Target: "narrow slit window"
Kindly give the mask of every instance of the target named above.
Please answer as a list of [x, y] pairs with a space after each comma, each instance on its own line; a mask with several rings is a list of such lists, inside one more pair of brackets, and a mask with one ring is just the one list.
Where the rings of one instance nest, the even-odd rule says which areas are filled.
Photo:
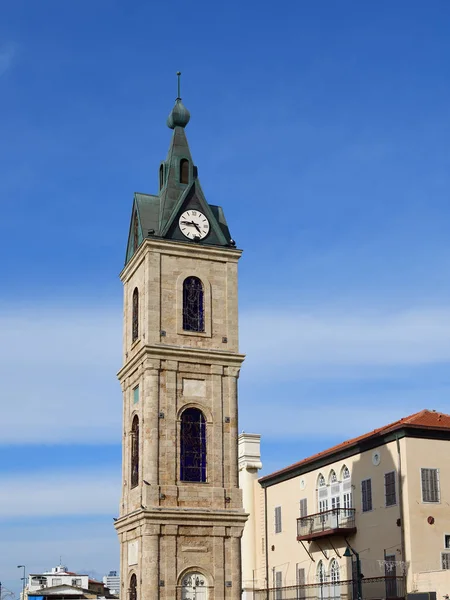
[[189, 161], [186, 159], [181, 159], [180, 164], [180, 183], [187, 184], [189, 181]]
[[159, 175], [159, 185], [160, 191], [163, 187], [164, 183], [164, 166], [162, 165], [160, 166]]
[[202, 282], [196, 277], [187, 277], [183, 283], [183, 331], [204, 332], [204, 292]]
[[371, 479], [367, 479], [362, 481], [361, 485], [362, 497], [362, 511], [367, 512], [372, 510], [372, 492]]
[[139, 245], [139, 225], [137, 212], [135, 209], [134, 213], [133, 222], [133, 251], [134, 253], [137, 249]]
[[132, 422], [131, 435], [131, 487], [137, 487], [139, 480], [139, 420], [136, 414]]
[[134, 342], [138, 339], [139, 335], [139, 293], [136, 287], [133, 292], [132, 305], [132, 342]]
[[180, 480], [190, 482], [206, 482], [206, 421], [204, 415], [199, 409], [193, 408], [188, 408], [182, 413], [181, 420], [180, 443]]

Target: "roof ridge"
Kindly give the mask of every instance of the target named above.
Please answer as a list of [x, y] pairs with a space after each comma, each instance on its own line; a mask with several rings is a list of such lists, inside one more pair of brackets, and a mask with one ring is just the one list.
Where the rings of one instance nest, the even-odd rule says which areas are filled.
[[[439, 430], [446, 429], [450, 430], [450, 415], [445, 413], [427, 409], [422, 410], [380, 427], [361, 435], [351, 438], [290, 465], [272, 473], [261, 477], [259, 481], [267, 480], [279, 474], [288, 472], [304, 464], [313, 463], [314, 461], [326, 456], [331, 456], [343, 449], [356, 445], [361, 442], [385, 433], [389, 433], [401, 428], [401, 426], [410, 426], [414, 428], [421, 427], [425, 429], [435, 429]], [[425, 417], [429, 420], [428, 415], [436, 415], [435, 423], [429, 423], [419, 422], [421, 417]], [[448, 423], [443, 423], [442, 418], [448, 419]]]

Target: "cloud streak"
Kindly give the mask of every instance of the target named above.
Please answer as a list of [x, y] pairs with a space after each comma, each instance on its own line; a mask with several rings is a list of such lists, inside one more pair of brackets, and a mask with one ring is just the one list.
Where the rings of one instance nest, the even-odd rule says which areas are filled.
[[2, 75], [12, 67], [16, 53], [15, 46], [11, 45], [7, 45], [3, 46], [0, 46], [0, 76]]
[[[121, 364], [121, 310], [113, 307], [94, 306], [54, 310], [48, 307], [36, 307], [24, 310], [4, 310], [0, 320], [2, 343], [0, 347], [0, 397], [2, 404], [2, 429], [1, 444], [90, 444], [121, 443], [121, 389], [115, 375]], [[333, 379], [355, 379], [393, 377], [403, 369], [443, 364], [450, 361], [450, 311], [433, 309], [411, 310], [394, 313], [374, 313], [351, 311], [338, 313], [326, 312], [284, 311], [269, 309], [257, 311], [243, 309], [241, 319], [241, 349], [248, 354], [242, 374], [241, 389], [247, 390], [245, 398], [241, 393], [241, 405], [255, 404], [250, 396], [252, 383], [266, 383], [273, 386], [281, 382]], [[271, 404], [273, 398], [266, 392], [258, 400], [261, 406], [253, 418], [253, 429], [266, 432], [268, 422], [273, 427], [273, 420], [264, 408], [266, 402]], [[299, 402], [277, 397], [279, 411], [299, 411]], [[328, 398], [320, 400], [331, 416], [336, 395], [330, 394]], [[352, 410], [351, 422], [368, 422], [362, 413]], [[376, 409], [385, 423], [391, 413]], [[360, 397], [367, 398], [371, 390], [365, 389]], [[246, 421], [249, 417], [244, 409], [241, 414]], [[302, 420], [306, 418], [306, 411], [302, 408]], [[385, 390], [382, 397], [389, 396], [389, 390]], [[284, 426], [289, 428], [287, 416]]]
[[118, 515], [121, 487], [121, 478], [120, 469], [90, 470], [80, 468], [60, 472], [34, 471], [30, 473], [22, 472], [16, 475], [4, 474], [0, 480], [0, 515], [9, 519], [23, 517], [49, 517], [79, 515]]

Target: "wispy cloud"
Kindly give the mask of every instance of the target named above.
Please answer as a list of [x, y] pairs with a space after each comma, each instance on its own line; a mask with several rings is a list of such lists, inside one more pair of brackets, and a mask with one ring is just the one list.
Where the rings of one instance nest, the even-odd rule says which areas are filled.
[[116, 515], [118, 512], [121, 488], [121, 478], [120, 469], [85, 469], [80, 468], [59, 472], [44, 471], [22, 472], [16, 475], [4, 474], [0, 480], [0, 518], [28, 517], [48, 517], [78, 515]]
[[3, 423], [0, 444], [65, 443], [121, 443], [121, 390], [115, 375], [121, 365], [121, 309], [97, 307], [75, 310], [67, 306], [66, 310], [36, 307], [25, 311], [13, 312], [4, 310], [0, 322], [2, 341], [0, 345], [0, 398], [2, 403]]
[[407, 310], [395, 313], [372, 313], [355, 310], [337, 313], [324, 312], [318, 313], [295, 311], [284, 312], [278, 308], [262, 311], [246, 311], [241, 318], [242, 350], [248, 354], [248, 369], [262, 377], [272, 376], [270, 367], [277, 370], [277, 377], [297, 377], [314, 373], [322, 376], [330, 372], [334, 376], [338, 374], [337, 369], [343, 369], [347, 374], [349, 366], [353, 369], [423, 365], [450, 361], [450, 311], [433, 309]]
[[0, 46], [0, 76], [4, 74], [8, 69], [10, 69], [13, 64], [16, 54], [16, 49], [15, 45], [10, 44], [6, 45]]

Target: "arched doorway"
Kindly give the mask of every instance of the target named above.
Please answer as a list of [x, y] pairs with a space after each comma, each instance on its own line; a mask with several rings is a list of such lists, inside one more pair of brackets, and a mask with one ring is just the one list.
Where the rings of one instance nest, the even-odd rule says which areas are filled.
[[182, 577], [181, 584], [182, 592], [181, 596], [182, 600], [207, 600], [207, 581], [203, 574], [196, 572], [189, 572]]

